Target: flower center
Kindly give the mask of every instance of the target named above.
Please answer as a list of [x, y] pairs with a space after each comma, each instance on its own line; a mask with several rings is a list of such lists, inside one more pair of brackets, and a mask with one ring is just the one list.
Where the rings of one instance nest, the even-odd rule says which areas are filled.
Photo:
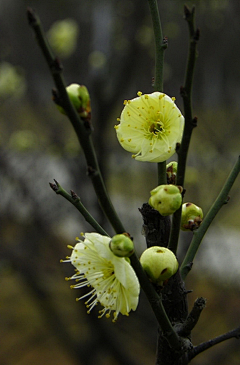
[[151, 124], [149, 128], [149, 132], [155, 135], [156, 137], [160, 132], [160, 134], [164, 133], [165, 129], [164, 131], [163, 123], [159, 120], [158, 119], [155, 123], [155, 121]]

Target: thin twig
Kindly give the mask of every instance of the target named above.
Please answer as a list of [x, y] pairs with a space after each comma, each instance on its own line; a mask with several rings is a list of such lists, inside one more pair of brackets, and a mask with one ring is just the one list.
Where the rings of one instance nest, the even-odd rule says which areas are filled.
[[[185, 79], [184, 87], [181, 87], [181, 95], [183, 99], [185, 120], [185, 123], [182, 141], [180, 146], [177, 150], [178, 156], [177, 185], [184, 186], [185, 171], [186, 167], [187, 156], [193, 129], [197, 124], [197, 119], [192, 117], [192, 105], [191, 98], [193, 78], [194, 71], [197, 54], [197, 45], [199, 38], [199, 29], [195, 29], [195, 23], [194, 18], [195, 10], [194, 6], [191, 11], [185, 6], [184, 8], [185, 18], [188, 24], [189, 30], [189, 48], [187, 65]], [[181, 206], [173, 215], [172, 224], [172, 228], [170, 238], [169, 247], [176, 255], [180, 229], [181, 215]]]
[[226, 333], [215, 338], [200, 344], [192, 349], [189, 354], [189, 361], [191, 360], [199, 354], [204, 351], [210, 348], [215, 345], [232, 338], [240, 339], [240, 327], [239, 327], [235, 329]]
[[[153, 26], [155, 45], [155, 68], [154, 87], [155, 91], [163, 92], [163, 78], [164, 56], [164, 52], [167, 47], [167, 39], [163, 37], [162, 29], [159, 12], [157, 2], [157, 0], [148, 0]], [[158, 162], [158, 185], [165, 184], [167, 183], [166, 172], [166, 161]]]
[[58, 194], [62, 196], [75, 206], [77, 209], [82, 215], [87, 222], [100, 234], [108, 236], [108, 234], [99, 224], [93, 217], [85, 207], [82, 203], [78, 195], [72, 191], [71, 192], [71, 196], [55, 179], [55, 184], [51, 183], [49, 183], [50, 186], [56, 194]]
[[227, 203], [229, 199], [228, 195], [232, 186], [234, 183], [240, 171], [240, 155], [237, 161], [234, 166], [218, 196], [210, 209], [207, 214], [200, 227], [195, 231], [194, 230], [193, 238], [190, 245], [182, 264], [180, 272], [183, 279], [184, 280], [191, 269], [193, 261], [198, 249], [207, 230], [215, 217], [223, 205]]
[[89, 123], [84, 123], [73, 106], [66, 91], [66, 86], [62, 74], [62, 67], [58, 59], [54, 56], [48, 43], [39, 18], [33, 11], [32, 9], [28, 8], [27, 13], [29, 23], [35, 33], [37, 41], [45, 58], [50, 70], [61, 100], [61, 105], [64, 109], [68, 117], [72, 124], [84, 153], [88, 167], [88, 173], [91, 179], [97, 196], [101, 207], [115, 231], [118, 233], [126, 232], [113, 206], [105, 186], [99, 167], [91, 136], [92, 129], [90, 127]]
[[148, 0], [153, 26], [154, 33], [155, 47], [155, 70], [154, 87], [155, 91], [163, 92], [163, 76], [164, 56], [164, 52], [167, 47], [167, 39], [163, 37], [161, 24], [159, 12], [157, 2], [156, 0]]

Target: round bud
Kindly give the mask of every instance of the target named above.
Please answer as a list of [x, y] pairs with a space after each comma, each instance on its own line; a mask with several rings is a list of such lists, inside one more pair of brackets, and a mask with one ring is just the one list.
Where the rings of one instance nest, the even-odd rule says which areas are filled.
[[164, 247], [154, 246], [149, 248], [144, 251], [140, 258], [140, 262], [144, 270], [147, 274], [151, 281], [157, 284], [161, 285], [163, 281], [168, 279], [177, 272], [178, 268], [178, 262], [175, 256], [172, 251]]
[[192, 231], [198, 228], [199, 228], [200, 224], [202, 223], [203, 213], [201, 208], [192, 203], [187, 202], [182, 205], [181, 230], [185, 231]]
[[166, 165], [167, 179], [168, 184], [174, 184], [175, 186], [176, 181], [177, 171], [178, 163], [175, 161], [173, 161], [171, 162]]
[[150, 192], [151, 196], [148, 203], [163, 216], [167, 216], [172, 214], [177, 210], [179, 209], [182, 203], [182, 199], [181, 190], [179, 187], [169, 184], [171, 185], [161, 185], [157, 187]]
[[123, 234], [118, 234], [114, 236], [113, 236], [109, 243], [110, 250], [117, 256], [120, 257], [129, 257], [133, 254], [134, 250], [134, 246], [133, 242], [127, 235]]
[[[66, 88], [66, 90], [71, 101], [73, 105], [81, 117], [85, 118], [89, 117], [91, 113], [90, 98], [87, 88], [83, 85], [78, 85], [80, 84], [73, 83]], [[59, 110], [62, 114], [66, 114], [64, 110], [61, 106], [57, 105], [57, 106]]]

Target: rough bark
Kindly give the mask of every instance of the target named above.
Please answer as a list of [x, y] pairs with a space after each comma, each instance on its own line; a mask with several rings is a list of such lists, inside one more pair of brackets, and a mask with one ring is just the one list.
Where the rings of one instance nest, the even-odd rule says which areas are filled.
[[[165, 282], [163, 287], [156, 287], [156, 291], [161, 295], [163, 304], [166, 312], [173, 326], [178, 333], [181, 329], [183, 324], [186, 320], [188, 315], [187, 294], [184, 283], [178, 270], [178, 272], [166, 282]], [[169, 239], [171, 225], [170, 218], [161, 216], [160, 213], [153, 209], [147, 204], [143, 204], [143, 206], [139, 209], [143, 218], [143, 232], [146, 239], [147, 247], [158, 246], [167, 247]], [[190, 333], [185, 337], [180, 337], [182, 344], [180, 351], [177, 352], [173, 350], [159, 327], [158, 330], [157, 350], [156, 359], [156, 365], [184, 365], [188, 364], [188, 352], [193, 348], [190, 337]]]

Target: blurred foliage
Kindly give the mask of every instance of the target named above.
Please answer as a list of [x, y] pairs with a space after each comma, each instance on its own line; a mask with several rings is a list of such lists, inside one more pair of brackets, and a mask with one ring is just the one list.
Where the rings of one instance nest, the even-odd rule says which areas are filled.
[[78, 29], [78, 25], [76, 21], [72, 19], [65, 19], [63, 20], [54, 22], [50, 29], [48, 30], [47, 35], [50, 45], [55, 53], [56, 53], [62, 58], [66, 58], [72, 55], [76, 49], [77, 43]]
[[[141, 219], [138, 209], [149, 197], [149, 191], [157, 185], [155, 164], [135, 162], [118, 145], [113, 127], [121, 111], [123, 99], [133, 98], [137, 91], [151, 92], [154, 69], [153, 37], [147, 1], [139, 6], [138, 0], [101, 0], [81, 1], [75, 0], [12, 1], [0, 2], [0, 18], [3, 35], [0, 40], [1, 55], [0, 72], [0, 130], [1, 240], [0, 253], [1, 287], [0, 302], [2, 347], [0, 354], [3, 365], [57, 364], [107, 364], [146, 365], [154, 363], [156, 325], [144, 297], [141, 297], [139, 309], [128, 318], [120, 318], [115, 325], [104, 319], [100, 322], [95, 314], [87, 316], [83, 303], [76, 304], [74, 298], [81, 295], [70, 290], [63, 278], [72, 274], [72, 268], [58, 263], [68, 253], [65, 245], [74, 243], [74, 237], [91, 228], [68, 203], [49, 189], [48, 182], [55, 178], [68, 190], [73, 189], [92, 213], [106, 228], [110, 229], [100, 211], [92, 188], [86, 175], [86, 168], [77, 139], [67, 119], [58, 112], [51, 99], [52, 80], [25, 18], [26, 7], [30, 6], [36, 9], [42, 20], [44, 29], [48, 31], [69, 19], [73, 27], [69, 34], [70, 40], [57, 43], [57, 55], [64, 58], [64, 74], [67, 84], [74, 82], [86, 85], [90, 91], [93, 115], [94, 132], [93, 137], [99, 155], [100, 163], [116, 208], [134, 238], [140, 253], [145, 246], [141, 231]], [[205, 214], [219, 192], [239, 153], [239, 67], [240, 51], [236, 44], [240, 34], [239, 12], [240, 4], [234, 0], [199, 0], [187, 2], [189, 6], [196, 4], [196, 17], [201, 33], [193, 92], [194, 113], [198, 116], [198, 126], [193, 134], [188, 162], [185, 201], [192, 201], [203, 208]], [[186, 286], [195, 292], [189, 295], [190, 303], [198, 296], [207, 296], [208, 304], [194, 333], [194, 344], [233, 328], [239, 316], [239, 291], [238, 280], [228, 286], [212, 281], [210, 268], [205, 277], [195, 269]], [[165, 55], [165, 92], [177, 98], [177, 105], [182, 108], [179, 89], [182, 84], [187, 56], [188, 31], [183, 16], [183, 0], [173, 0], [159, 3], [164, 33], [168, 38], [169, 46]], [[192, 364], [211, 363], [239, 365], [239, 347], [237, 341], [231, 340], [210, 350], [193, 360]], [[239, 229], [239, 190], [237, 181], [231, 192], [231, 199], [218, 215], [218, 224], [234, 231]], [[183, 251], [187, 248], [190, 236], [186, 234], [181, 236]], [[196, 259], [204, 259], [204, 253]]]

